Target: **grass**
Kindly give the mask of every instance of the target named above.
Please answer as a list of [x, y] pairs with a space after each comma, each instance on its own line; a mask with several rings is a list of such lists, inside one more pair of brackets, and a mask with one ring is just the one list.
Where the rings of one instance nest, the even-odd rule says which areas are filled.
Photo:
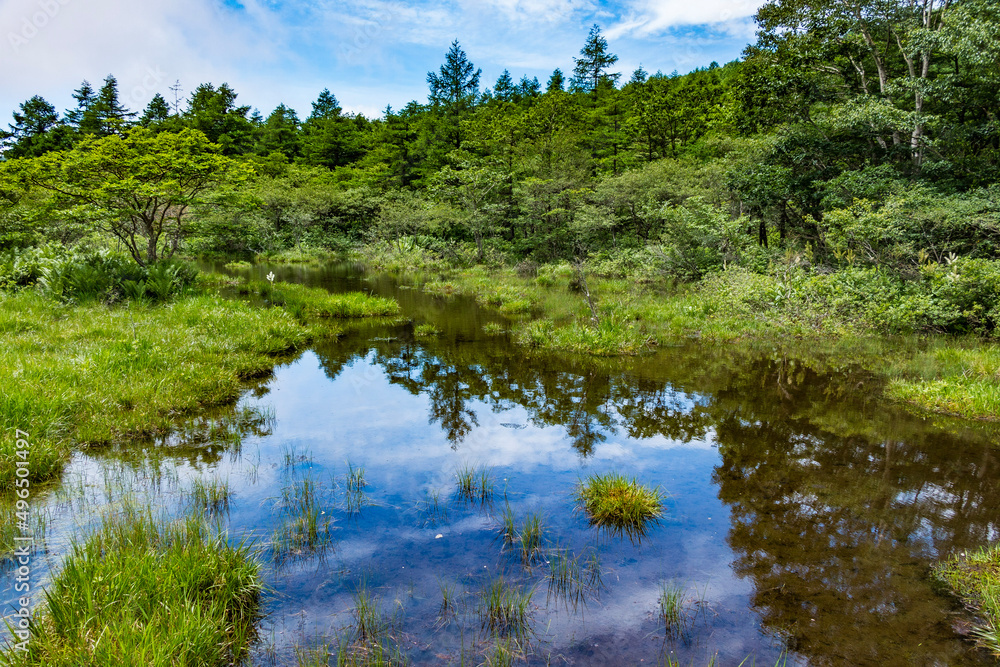
[[196, 510], [212, 513], [218, 513], [228, 511], [232, 492], [228, 481], [205, 480], [201, 478], [196, 478], [193, 483], [190, 493], [190, 502]]
[[272, 551], [274, 559], [280, 562], [309, 553], [321, 553], [330, 545], [332, 538], [330, 519], [322, 509], [319, 499], [319, 488], [313, 478], [307, 476], [300, 478], [293, 478], [291, 484], [283, 488], [279, 506], [284, 516], [283, 522], [272, 536]]
[[542, 547], [544, 530], [541, 518], [538, 514], [529, 514], [525, 519], [524, 523], [518, 537], [521, 559], [523, 564], [529, 565], [539, 558], [543, 555]]
[[484, 466], [471, 466], [465, 465], [456, 472], [459, 497], [471, 501], [478, 500], [484, 503], [490, 502], [494, 495], [495, 489], [492, 468]]
[[360, 292], [333, 294], [324, 289], [292, 283], [260, 281], [239, 281], [238, 293], [248, 295], [253, 295], [263, 299], [272, 305], [282, 306], [294, 314], [307, 318], [362, 318], [392, 316], [399, 315], [399, 304], [393, 299], [368, 295]]
[[943, 583], [971, 610], [979, 617], [973, 633], [979, 645], [1000, 658], [1000, 545], [980, 548], [976, 551], [954, 557], [938, 565], [934, 571], [937, 579]]
[[482, 627], [497, 636], [512, 636], [519, 639], [526, 639], [530, 633], [530, 606], [534, 590], [510, 585], [501, 575], [492, 581], [481, 594], [479, 613], [482, 623]]
[[503, 325], [495, 322], [489, 322], [483, 325], [483, 331], [486, 335], [495, 336], [503, 335], [507, 333], [507, 329], [505, 329]]
[[664, 495], [658, 488], [649, 488], [640, 484], [637, 480], [615, 472], [611, 472], [604, 474], [594, 474], [579, 483], [574, 497], [593, 525], [602, 528], [617, 536], [627, 536], [630, 540], [635, 541], [644, 537], [650, 525], [655, 524], [662, 515]]
[[362, 584], [355, 593], [353, 614], [354, 623], [349, 640], [342, 642], [337, 655], [337, 665], [348, 667], [385, 667], [405, 665], [407, 661], [392, 638], [393, 621], [385, 616], [382, 611], [380, 598], [369, 591], [366, 585]]
[[431, 324], [422, 324], [414, 327], [414, 335], [418, 337], [431, 337], [440, 335], [441, 331]]
[[676, 584], [663, 582], [660, 586], [660, 591], [658, 599], [659, 609], [659, 614], [669, 632], [678, 632], [682, 627], [684, 619], [685, 591]]
[[127, 664], [157, 666], [192, 665], [218, 666], [239, 663], [254, 640], [261, 592], [260, 569], [248, 544], [230, 545], [223, 534], [213, 532], [197, 514], [175, 522], [153, 516], [150, 511], [127, 505], [122, 514], [108, 514], [99, 530], [85, 541], [75, 543], [46, 592], [45, 602], [32, 629], [27, 653], [5, 653], [0, 662], [8, 665], [60, 667]]
[[95, 444], [172, 432], [179, 416], [194, 414], [207, 407], [233, 403], [245, 389], [246, 381], [270, 374], [277, 357], [305, 348], [314, 332], [281, 310], [256, 308], [244, 303], [213, 296], [188, 296], [163, 306], [137, 305], [115, 308], [100, 305], [78, 306], [58, 304], [33, 290], [0, 294], [0, 327], [5, 341], [0, 353], [0, 453], [0, 488], [11, 488], [15, 462], [15, 428], [31, 433], [31, 480], [34, 484], [58, 475], [69, 452], [76, 445]]
[[226, 269], [231, 270], [245, 270], [249, 269], [253, 267], [253, 263], [243, 260], [236, 260], [227, 263], [224, 265]]

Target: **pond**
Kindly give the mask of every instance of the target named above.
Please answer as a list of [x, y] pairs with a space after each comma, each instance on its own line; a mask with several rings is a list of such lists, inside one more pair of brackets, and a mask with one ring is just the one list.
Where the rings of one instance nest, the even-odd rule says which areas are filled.
[[[513, 345], [503, 333], [484, 333], [484, 324], [506, 325], [503, 318], [465, 298], [430, 296], [402, 281], [346, 265], [322, 268], [256, 267], [252, 272], [340, 291], [361, 290], [398, 299], [406, 322], [353, 324], [342, 338], [322, 340], [247, 393], [235, 410], [198, 418], [166, 441], [122, 444], [120, 451], [79, 453], [68, 467], [63, 487], [48, 497], [41, 574], [56, 568], [70, 538], [92, 526], [102, 507], [132, 496], [174, 513], [191, 506], [192, 486], [215, 480], [227, 484], [229, 496], [210, 511], [235, 540], [250, 538], [259, 545], [269, 592], [255, 665], [296, 665], [298, 648], [339, 644], [354, 630], [358, 605], [370, 607], [384, 637], [414, 664], [499, 664], [505, 647], [530, 664], [616, 665], [679, 664], [922, 665], [993, 664], [962, 637], [963, 617], [953, 602], [935, 589], [928, 572], [935, 559], [997, 539], [1000, 526], [1000, 456], [995, 428], [946, 419], [924, 419], [880, 400], [879, 382], [840, 355], [792, 354], [773, 347], [681, 345], [636, 358], [605, 360], [538, 352]], [[613, 470], [666, 492], [664, 516], [640, 539], [632, 540], [593, 528], [573, 498], [581, 478]], [[500, 582], [525, 597], [526, 628], [512, 643], [492, 637], [484, 594]], [[502, 539], [507, 514], [519, 532], [534, 517], [541, 524], [541, 549], [529, 554]], [[470, 498], [459, 490], [459, 474], [475, 471], [478, 491]], [[220, 423], [241, 431], [239, 439], [212, 432]], [[439, 335], [414, 336], [419, 324], [433, 324]], [[301, 523], [306, 506], [316, 509], [306, 530]], [[16, 597], [9, 586], [2, 592], [8, 610]]]

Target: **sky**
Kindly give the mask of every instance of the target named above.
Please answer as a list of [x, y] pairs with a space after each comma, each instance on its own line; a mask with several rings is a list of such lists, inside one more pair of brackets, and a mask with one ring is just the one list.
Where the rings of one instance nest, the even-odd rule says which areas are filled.
[[483, 71], [481, 86], [490, 88], [505, 68], [516, 78], [537, 76], [543, 86], [556, 67], [569, 75], [591, 26], [598, 23], [619, 61], [616, 68], [626, 80], [639, 65], [649, 72], [682, 72], [735, 59], [754, 38], [753, 15], [763, 0], [629, 0], [614, 3], [597, 0], [274, 0], [0, 0], [0, 127], [11, 121], [11, 112], [33, 95], [41, 95], [61, 110], [73, 107], [72, 93], [86, 78], [96, 89], [110, 73], [118, 79], [121, 98], [131, 109], [140, 111], [157, 92], [170, 102], [185, 98], [199, 83], [228, 84], [239, 94], [238, 103], [260, 109], [265, 116], [281, 102], [293, 108], [305, 119], [321, 89], [329, 88], [347, 111], [378, 117], [387, 104], [398, 110], [411, 100], [427, 101], [426, 74], [439, 68], [452, 41], [457, 38], [471, 61]]

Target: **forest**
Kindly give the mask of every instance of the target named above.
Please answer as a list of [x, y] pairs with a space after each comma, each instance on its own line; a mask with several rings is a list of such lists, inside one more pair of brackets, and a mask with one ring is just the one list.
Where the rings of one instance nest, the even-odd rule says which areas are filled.
[[38, 279], [36, 257], [71, 247], [85, 253], [113, 242], [143, 267], [174, 255], [272, 256], [289, 249], [366, 250], [369, 256], [407, 266], [437, 261], [454, 266], [583, 263], [597, 276], [631, 277], [674, 287], [728, 274], [728, 282], [780, 276], [767, 284], [777, 297], [821, 305], [859, 330], [992, 334], [997, 324], [1000, 129], [997, 116], [1000, 87], [1000, 8], [985, 0], [954, 2], [810, 2], [781, 0], [768, 3], [757, 13], [757, 40], [738, 61], [684, 73], [616, 72], [617, 57], [595, 24], [569, 73], [556, 69], [545, 83], [505, 73], [489, 84], [455, 40], [438, 71], [427, 73], [428, 97], [373, 118], [343, 112], [333, 92], [322, 90], [305, 119], [283, 104], [265, 116], [243, 104], [227, 84], [202, 83], [184, 101], [155, 96], [142, 113], [124, 107], [111, 74], [97, 90], [85, 80], [73, 94], [78, 106], [61, 114], [38, 95], [20, 105], [6, 133], [0, 177], [0, 247], [7, 253], [1, 280], [21, 285]]

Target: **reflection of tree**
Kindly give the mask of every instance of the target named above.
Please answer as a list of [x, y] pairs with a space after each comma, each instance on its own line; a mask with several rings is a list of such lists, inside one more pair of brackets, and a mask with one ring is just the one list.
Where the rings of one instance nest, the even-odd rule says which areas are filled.
[[768, 371], [784, 401], [743, 401], [747, 387], [734, 386], [714, 397], [712, 408], [718, 418], [716, 429], [722, 461], [716, 471], [720, 498], [730, 506], [733, 518], [728, 541], [736, 553], [735, 572], [754, 581], [753, 604], [766, 628], [787, 637], [790, 648], [807, 656], [813, 664], [923, 664], [927, 655], [948, 656], [949, 664], [961, 662], [965, 647], [944, 626], [949, 606], [928, 584], [924, 565], [937, 554], [975, 545], [1000, 528], [1000, 483], [997, 479], [997, 455], [989, 447], [939, 433], [911, 431], [905, 421], [884, 430], [882, 438], [833, 434], [795, 413], [821, 399], [825, 383], [810, 373], [792, 382], [775, 363]]

